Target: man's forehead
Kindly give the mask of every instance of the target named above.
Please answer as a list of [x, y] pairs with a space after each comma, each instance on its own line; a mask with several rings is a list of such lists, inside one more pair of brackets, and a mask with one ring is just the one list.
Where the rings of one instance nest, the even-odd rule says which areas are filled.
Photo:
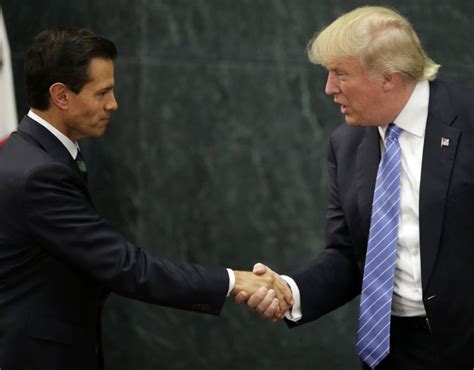
[[113, 74], [98, 74], [90, 76], [89, 74], [89, 80], [84, 85], [79, 93], [83, 93], [90, 92], [94, 93], [97, 92], [113, 89], [115, 84], [115, 80]]
[[112, 59], [100, 57], [94, 57], [90, 59], [88, 66], [89, 72], [98, 72], [100, 71], [112, 69], [113, 71], [114, 66], [114, 62]]
[[358, 58], [352, 57], [346, 57], [344, 58], [339, 58], [334, 60], [328, 61], [325, 65], [326, 69], [329, 71], [340, 70], [340, 69], [348, 71], [358, 71], [362, 69], [362, 66]]
[[89, 64], [88, 72], [90, 81], [99, 80], [109, 79], [113, 79], [114, 73], [114, 67], [113, 60], [109, 59], [99, 58], [92, 58]]

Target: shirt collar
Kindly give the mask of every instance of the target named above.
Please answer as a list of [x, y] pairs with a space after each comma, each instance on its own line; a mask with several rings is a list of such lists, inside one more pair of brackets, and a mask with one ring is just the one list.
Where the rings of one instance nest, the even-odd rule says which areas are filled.
[[73, 159], [76, 159], [79, 148], [78, 143], [72, 141], [65, 135], [52, 125], [41, 117], [36, 114], [30, 109], [27, 115], [38, 123], [40, 124], [53, 134], [66, 148], [71, 155]]
[[[406, 105], [398, 115], [394, 121], [394, 123], [405, 131], [418, 137], [423, 138], [425, 133], [426, 125], [428, 116], [429, 96], [430, 93], [429, 88], [429, 81], [422, 81], [417, 83], [415, 88]], [[382, 138], [384, 138], [387, 126], [379, 126], [379, 132]]]

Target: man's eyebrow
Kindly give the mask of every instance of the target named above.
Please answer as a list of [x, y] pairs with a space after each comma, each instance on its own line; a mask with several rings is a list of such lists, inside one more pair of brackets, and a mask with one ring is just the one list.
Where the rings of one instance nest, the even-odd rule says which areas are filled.
[[99, 90], [100, 92], [104, 92], [110, 90], [112, 90], [114, 86], [115, 85], [108, 85], [104, 87]]
[[339, 73], [347, 73], [347, 70], [343, 68], [342, 68], [339, 66], [333, 66], [335, 67], [328, 68], [328, 71]]

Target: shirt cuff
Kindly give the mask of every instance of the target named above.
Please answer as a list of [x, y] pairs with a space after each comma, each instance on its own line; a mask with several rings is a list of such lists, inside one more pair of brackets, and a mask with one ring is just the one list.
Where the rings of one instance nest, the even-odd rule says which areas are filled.
[[293, 304], [292, 308], [285, 313], [285, 318], [291, 321], [295, 322], [299, 321], [302, 317], [300, 292], [298, 287], [294, 280], [288, 276], [284, 275], [281, 275], [281, 278], [285, 280], [290, 287], [293, 297]]
[[227, 294], [227, 297], [229, 297], [231, 293], [235, 286], [235, 276], [234, 271], [228, 268], [227, 267], [227, 271], [229, 276], [229, 286]]

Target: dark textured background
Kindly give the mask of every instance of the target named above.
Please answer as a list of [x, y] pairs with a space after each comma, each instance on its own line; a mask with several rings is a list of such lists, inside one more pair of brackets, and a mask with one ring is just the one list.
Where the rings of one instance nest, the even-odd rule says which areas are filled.
[[[19, 117], [27, 111], [22, 66], [25, 51], [34, 35], [48, 27], [63, 25], [87, 27], [117, 43], [120, 56], [116, 63], [116, 92], [119, 108], [104, 139], [82, 143], [90, 169], [91, 188], [99, 210], [131, 239], [156, 254], [170, 259], [248, 269], [257, 261], [264, 261], [278, 271], [285, 271], [300, 265], [324, 247], [323, 238], [326, 177], [325, 159], [326, 137], [342, 120], [331, 98], [324, 96], [325, 72], [307, 61], [304, 48], [312, 34], [344, 12], [364, 3], [360, 1], [320, 0], [98, 0], [69, 1], [3, 0], [3, 9], [12, 50]], [[282, 323], [261, 322], [253, 313], [228, 302], [219, 318], [158, 307], [113, 296], [107, 303], [104, 316], [104, 335], [108, 368], [113, 370], [242, 369], [254, 370], [307, 369], [357, 369], [358, 363], [352, 346], [356, 325], [357, 302], [352, 303], [318, 321], [291, 331]], [[474, 86], [474, 53], [472, 45], [474, 1], [401, 0], [371, 2], [396, 7], [413, 22], [429, 54], [442, 65], [441, 78]]]

